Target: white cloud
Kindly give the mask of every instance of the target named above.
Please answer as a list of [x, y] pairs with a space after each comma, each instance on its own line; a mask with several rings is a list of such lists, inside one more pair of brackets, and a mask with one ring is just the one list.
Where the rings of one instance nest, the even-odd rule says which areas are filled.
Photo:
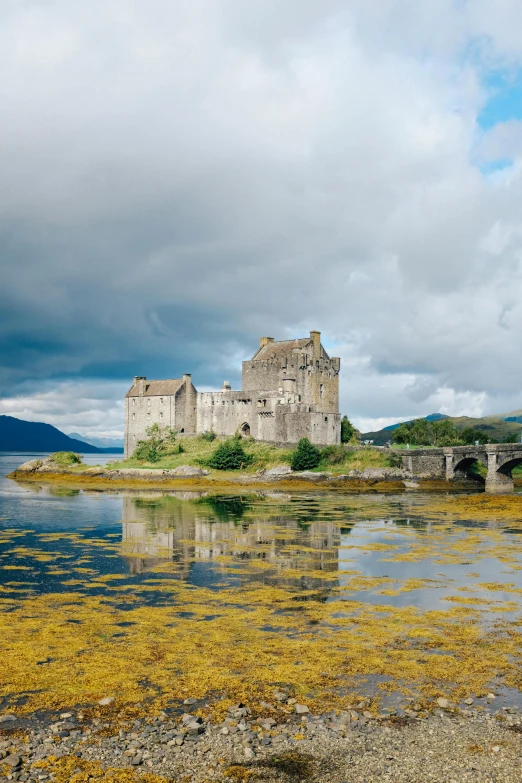
[[[70, 429], [100, 433], [121, 430], [121, 397], [133, 373], [168, 377], [190, 369], [199, 388], [237, 380], [240, 359], [254, 352], [260, 333], [280, 338], [318, 328], [342, 353], [342, 409], [357, 421], [387, 421], [434, 412], [485, 412], [520, 407], [522, 326], [522, 200], [521, 151], [514, 122], [480, 134], [475, 120], [489, 96], [481, 81], [487, 66], [520, 66], [522, 6], [514, 0], [455, 3], [451, 0], [353, 2], [297, 0], [190, 0], [125, 3], [95, 0], [86, 8], [59, 0], [52, 4], [37, 2], [9, 6], [0, 13], [0, 89], [6, 109], [1, 127], [0, 251], [6, 262], [0, 295], [0, 321], [3, 361], [0, 371], [7, 406], [54, 423], [62, 417]], [[507, 156], [515, 162], [507, 174], [484, 177], [476, 163]], [[62, 380], [106, 376], [106, 402], [90, 404], [90, 380]], [[75, 389], [87, 399], [75, 408]]]
[[56, 384], [36, 393], [17, 396], [0, 400], [0, 415], [6, 415], [28, 421], [46, 422], [66, 433], [73, 431], [85, 436], [111, 437], [120, 437], [123, 433], [123, 397], [128, 389], [129, 384], [89, 381], [87, 382], [68, 382]]

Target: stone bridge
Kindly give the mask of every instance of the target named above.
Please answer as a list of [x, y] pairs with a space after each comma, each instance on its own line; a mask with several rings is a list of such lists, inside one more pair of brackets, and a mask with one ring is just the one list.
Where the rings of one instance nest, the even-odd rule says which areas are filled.
[[402, 467], [420, 477], [444, 479], [449, 480], [467, 478], [469, 469], [474, 462], [479, 461], [487, 467], [487, 474], [485, 486], [487, 492], [502, 494], [514, 492], [514, 484], [511, 471], [516, 466], [522, 463], [522, 443], [520, 444], [490, 444], [475, 446], [468, 446], [404, 450], [399, 451], [402, 461]]

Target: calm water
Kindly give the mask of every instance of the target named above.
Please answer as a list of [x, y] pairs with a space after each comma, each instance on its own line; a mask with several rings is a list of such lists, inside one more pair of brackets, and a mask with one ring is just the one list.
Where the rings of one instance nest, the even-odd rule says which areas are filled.
[[[424, 516], [423, 508], [428, 499], [418, 495], [381, 495], [353, 496], [271, 493], [256, 495], [222, 496], [185, 492], [108, 492], [79, 490], [11, 481], [5, 475], [30, 456], [0, 455], [0, 584], [21, 597], [35, 593], [69, 591], [74, 576], [74, 589], [94, 594], [107, 588], [96, 580], [101, 575], [113, 574], [139, 587], [163, 562], [172, 566], [159, 579], [175, 579], [214, 590], [258, 582], [306, 590], [321, 589], [324, 601], [334, 589], [336, 597], [382, 605], [415, 606], [424, 609], [448, 608], [447, 599], [463, 591], [480, 605], [493, 598], [506, 616], [506, 603], [515, 615], [513, 588], [522, 588], [522, 531], [506, 524], [469, 521], [450, 524]], [[113, 457], [88, 455], [83, 460], [92, 465], [110, 461]], [[141, 596], [146, 601], [164, 600], [163, 593], [148, 590]], [[410, 580], [423, 580], [418, 586]]]
[[[127, 637], [129, 645], [142, 643], [126, 626], [139, 627], [140, 620], [126, 623], [125, 616], [137, 618], [140, 607], [153, 607], [159, 630], [166, 631], [179, 620], [210, 628], [219, 646], [222, 630], [230, 632], [230, 622], [224, 616], [236, 606], [248, 616], [265, 618], [252, 628], [258, 633], [283, 634], [288, 638], [330, 639], [333, 645], [337, 634], [345, 633], [350, 624], [364, 648], [364, 633], [379, 636], [379, 617], [398, 630], [381, 644], [384, 657], [389, 650], [419, 649], [421, 655], [437, 655], [437, 643], [423, 644], [434, 610], [433, 623], [476, 624], [492, 639], [500, 628], [507, 639], [513, 639], [522, 620], [520, 598], [522, 588], [522, 527], [515, 522], [453, 521], [431, 510], [435, 497], [411, 493], [396, 495], [347, 495], [320, 493], [267, 493], [221, 496], [198, 492], [171, 492], [89, 491], [6, 479], [7, 474], [30, 456], [0, 455], [0, 601], [4, 612], [12, 612], [35, 598], [57, 598], [62, 608], [74, 605], [81, 609], [83, 601], [101, 599], [105, 611], [123, 613], [113, 643]], [[445, 655], [461, 655], [463, 642], [456, 639]], [[516, 652], [506, 652], [505, 661], [516, 660]], [[27, 632], [30, 612], [21, 614]], [[85, 457], [90, 464], [100, 463], [100, 457]], [[292, 612], [302, 611], [293, 627]], [[105, 631], [98, 638], [112, 644]], [[54, 660], [43, 650], [42, 661]], [[72, 617], [65, 623], [86, 622]]]

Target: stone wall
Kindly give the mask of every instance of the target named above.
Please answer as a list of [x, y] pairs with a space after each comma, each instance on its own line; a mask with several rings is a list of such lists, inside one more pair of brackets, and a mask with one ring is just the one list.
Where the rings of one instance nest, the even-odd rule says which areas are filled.
[[143, 388], [138, 396], [126, 396], [124, 403], [124, 458], [131, 456], [139, 441], [147, 438], [146, 429], [156, 423], [161, 427], [169, 427], [186, 434], [195, 434], [197, 421], [197, 392], [191, 381], [190, 375], [183, 377], [183, 383], [174, 395], [146, 395]]
[[287, 402], [287, 398], [283, 395], [272, 392], [257, 392], [252, 390], [248, 393], [235, 391], [198, 393], [197, 410], [197, 432], [213, 431], [219, 435], [232, 436], [237, 432], [261, 441], [286, 443], [296, 443], [301, 437], [307, 437], [314, 443], [326, 445], [340, 443], [340, 414], [336, 413], [327, 414], [311, 410], [311, 406], [300, 403]]
[[309, 338], [277, 342], [269, 338], [261, 338], [260, 348], [251, 360], [243, 362], [243, 376], [242, 391], [231, 391], [226, 383], [221, 392], [198, 393], [192, 384], [190, 374], [170, 381], [149, 381], [142, 377], [136, 377], [135, 382], [125, 399], [125, 456], [131, 456], [139, 441], [145, 439], [147, 428], [155, 423], [171, 427], [184, 436], [212, 430], [219, 435], [232, 436], [237, 432], [255, 439], [270, 442], [296, 443], [301, 437], [308, 437], [312, 442], [323, 445], [340, 443], [339, 384], [340, 359], [329, 357], [321, 345], [319, 332], [312, 331]]
[[443, 453], [435, 454], [430, 449], [422, 450], [418, 449], [406, 454], [401, 455], [402, 468], [411, 472], [416, 475], [423, 476], [429, 475], [434, 478], [445, 478], [446, 474], [445, 469], [446, 463]]
[[312, 346], [306, 346], [300, 349], [295, 349], [283, 355], [276, 355], [272, 358], [260, 360], [252, 359], [242, 363], [242, 387], [244, 391], [251, 391], [257, 394], [259, 390], [272, 389], [292, 397], [297, 402], [320, 406], [321, 410], [334, 413], [339, 411], [339, 379], [340, 359], [329, 359], [321, 346], [318, 355], [314, 356]]

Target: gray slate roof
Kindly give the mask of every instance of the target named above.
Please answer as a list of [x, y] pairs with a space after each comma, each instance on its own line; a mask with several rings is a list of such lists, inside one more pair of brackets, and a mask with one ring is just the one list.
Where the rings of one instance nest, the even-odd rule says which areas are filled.
[[274, 341], [269, 343], [258, 351], [253, 358], [256, 360], [266, 360], [273, 356], [279, 356], [289, 353], [295, 349], [300, 349], [312, 342], [310, 337], [292, 340]]
[[[146, 380], [145, 385], [144, 396], [170, 396], [175, 394], [181, 387], [184, 383], [184, 379], [171, 379], [169, 380]], [[139, 384], [136, 384], [127, 392], [126, 397], [139, 397]]]

